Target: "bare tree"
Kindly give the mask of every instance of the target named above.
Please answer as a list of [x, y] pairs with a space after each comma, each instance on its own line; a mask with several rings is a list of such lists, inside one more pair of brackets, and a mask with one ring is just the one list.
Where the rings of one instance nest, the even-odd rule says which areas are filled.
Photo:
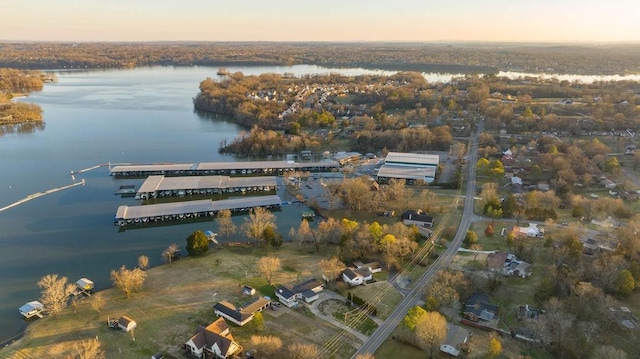
[[277, 227], [274, 221], [276, 216], [267, 209], [260, 207], [255, 207], [249, 212], [249, 217], [245, 219], [245, 222], [242, 226], [242, 230], [248, 238], [254, 239], [258, 248], [262, 240], [264, 231], [267, 227], [271, 227], [275, 230]]
[[293, 359], [297, 359], [314, 358], [318, 353], [318, 347], [314, 344], [292, 343], [288, 348], [289, 354], [289, 358]]
[[263, 257], [259, 259], [257, 268], [260, 273], [264, 276], [270, 286], [274, 274], [281, 269], [281, 260], [276, 257]]
[[103, 294], [99, 292], [92, 296], [91, 305], [91, 307], [99, 313], [100, 313], [105, 302]]
[[142, 286], [147, 275], [147, 273], [143, 271], [139, 268], [135, 268], [129, 271], [124, 265], [118, 270], [111, 270], [111, 278], [113, 285], [119, 289], [125, 294], [126, 298], [129, 298], [131, 293], [140, 290]]
[[225, 238], [229, 238], [230, 234], [236, 231], [237, 227], [232, 220], [232, 212], [228, 209], [223, 209], [218, 212], [216, 219], [218, 225], [218, 229], [222, 234]]
[[297, 238], [299, 242], [299, 243], [303, 244], [304, 243], [311, 242], [313, 239], [314, 234], [310, 227], [309, 222], [305, 220], [301, 221], [296, 233]]
[[627, 359], [627, 353], [622, 350], [616, 348], [611, 346], [602, 346], [596, 349], [594, 354], [592, 358], [595, 359]]
[[68, 298], [71, 292], [68, 290], [73, 287], [68, 286], [67, 277], [58, 277], [58, 274], [49, 274], [42, 277], [38, 283], [38, 286], [42, 289], [40, 301], [41, 301], [47, 311], [52, 315], [58, 315], [67, 305]]
[[180, 251], [176, 243], [172, 244], [168, 247], [162, 252], [162, 256], [163, 260], [167, 263], [172, 263], [176, 258], [179, 251]]
[[430, 359], [432, 358], [434, 353], [439, 349], [440, 345], [446, 337], [447, 329], [446, 320], [442, 315], [437, 312], [426, 312], [417, 323], [415, 330], [416, 339], [420, 347], [428, 351]]
[[97, 339], [89, 339], [87, 340], [79, 341], [74, 343], [73, 346], [72, 353], [68, 358], [77, 359], [102, 359], [106, 358], [105, 352], [102, 349], [100, 343]]
[[329, 282], [335, 280], [346, 267], [346, 265], [336, 257], [333, 257], [329, 259], [322, 259], [319, 264], [322, 272], [323, 278]]
[[149, 257], [148, 257], [144, 255], [138, 257], [138, 266], [141, 270], [145, 270], [148, 268], [149, 264]]
[[451, 152], [450, 154], [455, 158], [458, 163], [462, 162], [462, 160], [466, 152], [466, 146], [464, 143], [460, 142], [455, 142], [451, 147]]
[[257, 336], [253, 335], [255, 336], [251, 336], [250, 345], [255, 350], [255, 354], [259, 357], [268, 356], [272, 356], [276, 354], [282, 347], [282, 341], [279, 337], [268, 335], [270, 336]]

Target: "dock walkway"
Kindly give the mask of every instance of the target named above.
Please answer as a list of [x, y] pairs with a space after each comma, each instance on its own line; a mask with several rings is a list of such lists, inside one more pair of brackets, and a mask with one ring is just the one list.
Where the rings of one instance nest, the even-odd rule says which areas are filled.
[[239, 162], [208, 162], [185, 164], [158, 164], [136, 165], [118, 165], [110, 168], [110, 175], [119, 177], [160, 175], [171, 176], [197, 176], [220, 175], [243, 175], [266, 174], [281, 174], [288, 171], [307, 171], [311, 172], [326, 171], [330, 171], [339, 169], [339, 163], [334, 161], [322, 162], [302, 162], [298, 163], [289, 161], [243, 161]]

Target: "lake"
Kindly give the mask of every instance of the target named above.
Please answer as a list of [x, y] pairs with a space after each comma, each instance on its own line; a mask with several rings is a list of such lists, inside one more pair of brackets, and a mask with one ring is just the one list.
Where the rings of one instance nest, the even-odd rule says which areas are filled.
[[[45, 128], [29, 133], [10, 133], [0, 137], [0, 208], [34, 193], [74, 183], [70, 172], [112, 162], [156, 163], [161, 162], [189, 163], [198, 162], [235, 161], [234, 157], [217, 153], [222, 140], [232, 141], [242, 130], [222, 116], [199, 117], [193, 110], [192, 99], [198, 91], [199, 82], [207, 77], [216, 78], [217, 67], [151, 67], [121, 70], [57, 72], [58, 83], [44, 85], [44, 90], [23, 100], [39, 104], [44, 111]], [[137, 200], [115, 196], [113, 190], [124, 184], [141, 184], [143, 180], [117, 179], [109, 176], [107, 166], [95, 170], [76, 175], [75, 181], [84, 179], [86, 184], [44, 196], [0, 212], [0, 243], [3, 255], [0, 261], [0, 342], [8, 341], [23, 331], [26, 325], [17, 310], [22, 304], [39, 298], [38, 280], [46, 274], [57, 273], [73, 282], [82, 277], [93, 279], [98, 290], [110, 287], [109, 272], [124, 265], [130, 268], [136, 265], [139, 255], [149, 256], [152, 266], [161, 264], [161, 251], [174, 242], [184, 249], [187, 236], [196, 230], [216, 229], [214, 221], [121, 231], [112, 224], [118, 205], [139, 205]], [[305, 74], [325, 73], [332, 71], [356, 74], [382, 72], [357, 69], [332, 70], [315, 66], [227, 67], [232, 71], [256, 74], [267, 72]], [[291, 227], [298, 226], [304, 206], [291, 205], [276, 213], [279, 230], [286, 235]], [[244, 216], [236, 216], [236, 224], [241, 224]]]

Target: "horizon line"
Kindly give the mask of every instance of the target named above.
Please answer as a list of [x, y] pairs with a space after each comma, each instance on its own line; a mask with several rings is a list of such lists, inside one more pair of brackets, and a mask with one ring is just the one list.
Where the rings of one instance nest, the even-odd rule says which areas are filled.
[[317, 44], [351, 44], [355, 43], [362, 44], [378, 44], [382, 43], [401, 44], [483, 44], [510, 45], [636, 45], [640, 44], [640, 40], [612, 41], [511, 41], [489, 40], [426, 40], [422, 41], [414, 40], [97, 40], [93, 41], [81, 40], [20, 40], [0, 39], [0, 43], [71, 43], [96, 44], [135, 43], [139, 44], [144, 43], [198, 43], [205, 44], [224, 43], [228, 44], [239, 43], [263, 43], [286, 44], [304, 44], [308, 43]]

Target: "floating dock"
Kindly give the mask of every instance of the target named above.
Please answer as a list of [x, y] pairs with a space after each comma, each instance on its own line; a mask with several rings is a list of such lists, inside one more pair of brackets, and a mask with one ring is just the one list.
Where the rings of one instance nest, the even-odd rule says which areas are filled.
[[277, 184], [275, 176], [243, 177], [215, 176], [192, 176], [170, 177], [153, 175], [148, 177], [139, 189], [135, 195], [136, 199], [145, 199], [172, 196], [199, 195], [216, 194], [236, 192], [244, 192], [275, 191]]
[[240, 211], [247, 211], [255, 207], [274, 208], [280, 208], [282, 203], [280, 197], [276, 195], [271, 195], [267, 196], [245, 197], [215, 201], [209, 200], [188, 201], [182, 202], [157, 204], [140, 206], [120, 206], [118, 209], [114, 219], [114, 224], [121, 226], [154, 222], [178, 220], [183, 220], [188, 218], [209, 217], [213, 217], [221, 210], [229, 209], [233, 212]]
[[290, 161], [249, 161], [245, 162], [207, 162], [187, 164], [158, 164], [136, 165], [118, 165], [110, 168], [110, 175], [120, 177], [135, 177], [155, 175], [174, 176], [198, 176], [221, 175], [243, 175], [266, 174], [281, 174], [288, 171], [301, 171], [318, 172], [338, 170], [340, 166], [338, 162], [333, 161], [321, 162], [308, 162], [298, 163]]

